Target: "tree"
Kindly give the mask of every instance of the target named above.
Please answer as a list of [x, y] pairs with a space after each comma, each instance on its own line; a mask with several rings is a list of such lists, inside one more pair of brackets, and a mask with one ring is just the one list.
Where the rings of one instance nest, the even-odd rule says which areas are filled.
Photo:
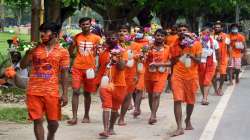
[[[12, 9], [13, 12], [17, 20], [17, 24], [20, 25], [22, 22], [22, 18], [24, 14], [25, 10], [30, 9], [31, 7], [31, 0], [5, 0], [5, 2], [8, 7], [8, 8]], [[27, 12], [26, 14], [28, 14]]]
[[[94, 10], [103, 17], [104, 21], [104, 27], [107, 31], [108, 30], [116, 29], [118, 25], [127, 23], [131, 22], [133, 18], [140, 14], [140, 13], [143, 9], [149, 13], [147, 15], [150, 19], [150, 13], [148, 9], [144, 9], [146, 4], [149, 8], [150, 7], [158, 0], [84, 0], [83, 3], [84, 5], [88, 6]], [[143, 18], [139, 18], [139, 20], [142, 24], [143, 20]], [[149, 4], [150, 2], [151, 4], [151, 5]]]
[[180, 17], [185, 18], [187, 23], [190, 25], [191, 30], [196, 31], [197, 31], [198, 23], [198, 18], [201, 17], [207, 22], [210, 21], [222, 20], [223, 21], [234, 22], [235, 16], [235, 11], [236, 5], [238, 5], [242, 11], [249, 11], [247, 12], [241, 12], [240, 14], [241, 18], [245, 18], [250, 17], [249, 10], [250, 5], [248, 1], [246, 0], [202, 0], [204, 1], [198, 0], [174, 0], [176, 1], [168, 0], [163, 0], [157, 2], [154, 7], [153, 10], [160, 19], [161, 21], [162, 26], [175, 24], [176, 20]]

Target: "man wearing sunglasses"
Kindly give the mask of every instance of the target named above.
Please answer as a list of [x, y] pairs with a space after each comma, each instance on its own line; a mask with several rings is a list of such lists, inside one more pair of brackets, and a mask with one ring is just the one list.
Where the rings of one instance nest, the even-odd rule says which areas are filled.
[[[44, 136], [43, 119], [45, 113], [48, 124], [48, 131], [47, 140], [54, 140], [55, 134], [59, 125], [58, 121], [61, 117], [61, 107], [65, 106], [68, 102], [67, 92], [68, 86], [67, 87], [68, 78], [67, 80], [68, 75], [69, 59], [69, 55], [68, 51], [60, 46], [59, 41], [59, 35], [61, 26], [55, 23], [45, 23], [40, 26], [41, 41], [42, 40], [41, 44], [40, 44], [31, 50], [27, 51], [24, 57], [20, 62], [20, 66], [22, 69], [26, 68], [31, 63], [31, 71], [28, 83], [27, 90], [27, 100], [26, 102], [28, 110], [29, 115], [29, 119], [34, 122], [34, 132], [37, 140], [44, 140]], [[59, 79], [61, 79], [63, 93], [60, 97], [59, 90]], [[59, 73], [61, 75], [59, 78]]]

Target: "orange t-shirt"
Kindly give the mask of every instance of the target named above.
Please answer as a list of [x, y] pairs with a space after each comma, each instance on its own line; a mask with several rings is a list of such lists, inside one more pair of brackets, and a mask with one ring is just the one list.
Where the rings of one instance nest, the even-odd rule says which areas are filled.
[[[178, 61], [177, 62], [174, 66], [173, 69], [173, 75], [174, 75], [186, 80], [190, 80], [194, 78], [198, 78], [198, 63], [195, 63], [192, 59], [192, 63], [190, 68], [186, 68], [185, 66], [182, 62]], [[201, 55], [202, 51], [202, 46], [200, 42], [198, 41], [196, 41], [193, 45], [192, 47], [185, 47], [184, 49], [180, 48], [179, 43], [176, 43], [174, 47], [172, 47], [170, 53], [171, 51], [171, 55], [174, 59], [174, 57], [178, 57], [182, 55], [184, 53], [188, 53], [197, 56], [197, 55]]]
[[137, 43], [133, 42], [134, 43], [130, 43], [132, 44], [126, 48], [126, 51], [132, 51], [133, 53], [133, 58], [132, 58], [134, 61], [134, 65], [131, 67], [127, 67], [127, 65], [125, 71], [126, 79], [131, 79], [131, 78], [133, 79], [135, 77], [136, 73], [136, 67], [135, 58], [136, 54], [138, 54], [140, 50], [140, 49]]
[[245, 38], [242, 34], [238, 33], [239, 34], [233, 34], [231, 33], [229, 34], [230, 38], [230, 45], [232, 48], [232, 57], [236, 58], [240, 58], [241, 56], [242, 50], [241, 49], [237, 49], [235, 46], [235, 44], [237, 41], [241, 42], [245, 42]]
[[[110, 76], [112, 83], [113, 81], [114, 86], [126, 86], [125, 75], [125, 68], [124, 70], [120, 70], [116, 68], [116, 65], [113, 65], [110, 70], [110, 74], [109, 78]], [[122, 54], [122, 60], [126, 61], [128, 60], [128, 56], [126, 51], [125, 50]]]
[[73, 68], [81, 69], [85, 69], [95, 68], [95, 51], [96, 45], [98, 45], [99, 44], [101, 39], [100, 37], [96, 35], [91, 33], [87, 35], [82, 35], [84, 34], [80, 33], [76, 35], [74, 39], [74, 44], [77, 48], [77, 52], [76, 57], [74, 61]]
[[49, 95], [59, 97], [59, 78], [60, 70], [69, 67], [70, 60], [69, 58], [69, 54], [67, 50], [59, 46], [59, 44], [54, 47], [50, 52], [47, 52], [44, 45], [42, 44], [36, 47], [32, 52], [31, 57], [32, 63], [32, 67], [28, 83], [27, 90], [27, 94], [30, 95], [42, 96]]
[[219, 42], [218, 40], [219, 48], [219, 53], [220, 61], [220, 65], [227, 65], [228, 57], [228, 50], [227, 45], [230, 45], [226, 43], [231, 43], [226, 41], [229, 40], [230, 40], [228, 35], [225, 33], [221, 32], [220, 34], [216, 35], [214, 34], [213, 36], [215, 40], [216, 38], [216, 36], [220, 36], [222, 38]]
[[110, 54], [109, 49], [106, 49], [106, 50], [102, 52], [99, 56], [99, 61], [98, 59], [99, 63], [99, 67], [98, 72], [96, 77], [96, 81], [98, 85], [101, 81], [102, 76], [105, 74], [107, 65], [110, 61]]
[[165, 40], [165, 44], [171, 47], [173, 46], [178, 39], [179, 38], [177, 34], [173, 35], [169, 34], [171, 35], [166, 36]]
[[153, 48], [148, 52], [148, 56], [145, 63], [146, 67], [145, 74], [145, 80], [156, 81], [160, 81], [166, 79], [168, 74], [167, 70], [164, 72], [159, 72], [158, 70], [155, 72], [151, 72], [149, 71], [149, 67], [150, 63], [154, 62], [159, 63], [167, 63], [170, 59], [170, 47], [166, 45], [164, 45], [164, 47], [159, 50], [154, 49], [155, 46], [153, 46]]
[[[149, 46], [149, 40], [145, 39], [143, 39], [141, 40], [136, 41], [133, 43], [136, 43], [137, 48], [136, 46], [137, 50], [136, 48], [137, 52], [136, 50], [136, 55], [139, 56], [141, 52], [141, 49], [145, 46]], [[142, 74], [145, 72], [145, 68], [143, 68], [143, 70], [139, 73]], [[139, 62], [138, 61], [138, 57], [136, 57], [136, 59], [137, 65]]]

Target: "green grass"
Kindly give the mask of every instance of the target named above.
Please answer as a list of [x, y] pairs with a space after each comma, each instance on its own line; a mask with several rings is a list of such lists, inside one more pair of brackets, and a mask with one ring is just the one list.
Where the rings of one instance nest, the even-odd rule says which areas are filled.
[[[4, 121], [20, 123], [22, 124], [26, 123], [30, 123], [30, 121], [28, 119], [28, 113], [26, 108], [14, 107], [6, 107], [4, 108], [0, 108], [0, 121]], [[70, 119], [69, 118], [69, 116], [64, 114], [62, 114], [62, 121]]]
[[[8, 39], [12, 39], [12, 37], [16, 34], [6, 33], [0, 33], [0, 53], [5, 54], [7, 51], [8, 46], [7, 41]], [[18, 36], [20, 39], [21, 40], [29, 41], [30, 39], [30, 35], [21, 34]]]
[[12, 107], [10, 108], [11, 107], [7, 107], [5, 108], [1, 108], [0, 111], [0, 121], [16, 122], [17, 123], [27, 123], [28, 121], [28, 116], [27, 109], [25, 108]]
[[1, 93], [1, 94], [5, 94], [12, 93], [15, 95], [24, 95], [25, 94], [25, 90], [24, 89], [20, 89], [15, 87], [3, 88], [0, 87]]

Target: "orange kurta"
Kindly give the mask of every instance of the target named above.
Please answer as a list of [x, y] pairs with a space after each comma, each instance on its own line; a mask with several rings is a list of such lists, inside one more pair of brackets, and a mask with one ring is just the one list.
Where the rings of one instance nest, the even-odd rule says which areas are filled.
[[100, 37], [96, 35], [91, 33], [87, 35], [82, 35], [84, 34], [80, 33], [75, 36], [73, 45], [77, 48], [77, 51], [72, 68], [72, 88], [75, 89], [80, 89], [81, 85], [83, 85], [84, 90], [87, 92], [92, 93], [96, 91], [95, 79], [87, 79], [86, 72], [86, 70], [91, 69], [95, 69], [95, 60], [96, 62], [95, 55], [96, 47], [99, 43], [101, 39]]
[[37, 46], [33, 51], [31, 55], [32, 55], [32, 67], [31, 72], [29, 78], [27, 89], [27, 94], [29, 95], [44, 96], [49, 95], [57, 97], [59, 97], [59, 80], [58, 76], [60, 73], [60, 68], [67, 67], [69, 67], [69, 54], [67, 50], [63, 48], [61, 48], [58, 43], [58, 45], [52, 49], [50, 53], [46, 52], [45, 46], [41, 45]]
[[168, 74], [167, 70], [163, 71], [165, 72], [161, 72], [160, 73], [159, 68], [155, 68], [158, 69], [154, 72], [151, 72], [149, 69], [149, 67], [150, 63], [154, 62], [159, 63], [165, 63], [165, 64], [169, 61], [170, 57], [170, 47], [166, 45], [164, 45], [164, 47], [159, 50], [155, 50], [154, 47], [150, 51], [146, 60], [145, 81], [146, 89], [148, 93], [162, 93], [165, 87]]
[[132, 67], [128, 67], [128, 65], [125, 70], [126, 80], [127, 88], [127, 92], [129, 93], [133, 93], [135, 89], [136, 85], [135, 76], [136, 78], [136, 67], [135, 58], [136, 54], [138, 54], [139, 49], [138, 44], [133, 42], [133, 43], [125, 49], [128, 51], [132, 51], [133, 55], [133, 58], [129, 58], [131, 59], [135, 62], [134, 63]]
[[[192, 60], [190, 68], [186, 68], [184, 64], [178, 60], [176, 64], [174, 66], [173, 70], [172, 81], [171, 79], [173, 93], [174, 99], [174, 101], [180, 101], [185, 102], [189, 104], [194, 104], [195, 102], [195, 97], [198, 87], [198, 63], [197, 63]], [[171, 56], [178, 59], [178, 57], [185, 53], [187, 53], [196, 56], [201, 55], [202, 51], [202, 47], [200, 42], [196, 41], [192, 46], [193, 47], [186, 47], [183, 49], [181, 49], [178, 43], [173, 47], [171, 49]]]
[[[137, 69], [137, 80], [136, 87], [134, 87], [138, 90], [143, 91], [145, 88], [145, 81], [144, 77], [145, 71], [145, 65], [142, 70], [142, 71], [139, 72]], [[146, 39], [141, 39], [143, 40], [139, 40], [135, 42], [135, 43], [139, 44], [136, 46], [138, 46], [138, 50], [139, 50], [137, 55], [141, 55], [138, 53], [141, 53], [141, 49], [145, 46], [148, 46], [149, 45], [149, 41]], [[137, 63], [142, 63], [144, 66], [144, 62], [139, 62], [138, 58], [136, 62], [137, 66], [139, 64]]]
[[239, 33], [237, 34], [231, 34], [233, 33], [229, 34], [230, 40], [230, 45], [232, 48], [232, 57], [235, 58], [241, 58], [242, 50], [241, 49], [237, 49], [235, 45], [235, 44], [237, 41], [241, 42], [245, 42], [246, 41], [244, 36], [243, 35]]
[[222, 74], [226, 74], [227, 67], [228, 63], [228, 49], [227, 45], [230, 45], [227, 43], [230, 43], [230, 40], [228, 35], [222, 32], [223, 33], [221, 33], [218, 35], [214, 35], [214, 39], [218, 38], [217, 37], [217, 36], [221, 38], [221, 40], [217, 40], [219, 44], [219, 56], [220, 62], [219, 67], [220, 65], [219, 73]]
[[168, 35], [165, 39], [165, 44], [171, 47], [174, 46], [174, 45], [178, 39], [179, 37], [177, 34], [173, 35], [172, 34]]
[[[125, 70], [121, 70], [117, 69], [116, 65], [111, 66], [111, 67], [108, 71], [106, 68], [107, 60], [109, 60], [109, 54], [107, 49], [102, 56], [100, 60], [100, 66], [102, 67], [99, 72], [100, 76], [102, 76], [106, 73], [107, 73], [110, 79], [110, 81], [113, 85], [113, 88], [107, 88], [101, 87], [100, 92], [100, 94], [102, 102], [102, 107], [105, 109], [111, 109], [117, 111], [120, 107], [123, 102], [123, 101], [127, 94], [125, 76]], [[125, 61], [127, 61], [127, 54], [128, 53], [124, 52], [122, 54], [122, 59]]]
[[61, 116], [61, 111], [59, 95], [59, 75], [61, 70], [69, 67], [69, 54], [66, 49], [62, 48], [58, 44], [49, 52], [46, 51], [45, 46], [41, 44], [34, 49], [31, 54], [32, 66], [27, 88], [27, 98], [26, 102], [29, 114], [29, 117], [31, 120], [42, 119], [45, 112], [47, 117], [49, 120], [59, 120]]
[[82, 69], [86, 69], [84, 70], [91, 68], [95, 68], [95, 53], [96, 45], [98, 45], [99, 44], [101, 39], [100, 37], [96, 35], [91, 33], [87, 35], [82, 35], [84, 34], [80, 33], [76, 35], [74, 39], [74, 44], [72, 45], [75, 45], [77, 49], [77, 53], [74, 61], [73, 68]]

